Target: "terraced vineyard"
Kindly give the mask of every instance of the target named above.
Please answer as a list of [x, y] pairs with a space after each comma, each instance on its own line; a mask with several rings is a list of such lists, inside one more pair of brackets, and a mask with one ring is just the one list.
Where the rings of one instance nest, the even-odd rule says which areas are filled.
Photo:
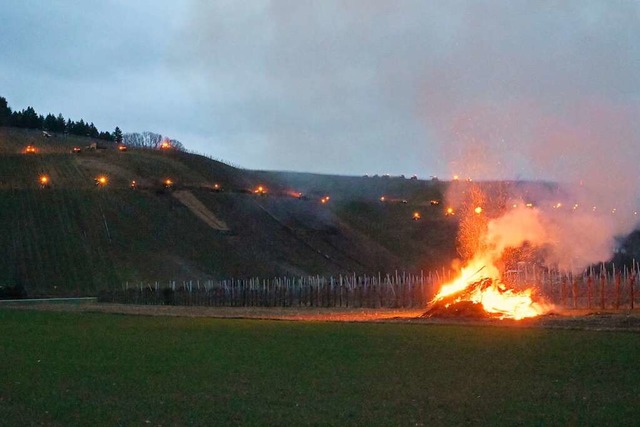
[[[415, 271], [440, 266], [454, 256], [456, 222], [429, 205], [429, 200], [442, 197], [443, 183], [396, 178], [337, 177], [317, 175], [246, 171], [200, 156], [183, 152], [137, 149], [120, 152], [107, 143], [105, 150], [89, 150], [90, 139], [71, 136], [44, 137], [40, 132], [0, 127], [0, 243], [3, 253], [0, 259], [0, 286], [18, 286], [30, 295], [90, 295], [103, 288], [122, 286], [126, 281], [239, 278], [259, 276], [391, 272], [397, 270]], [[188, 203], [171, 196], [172, 191], [185, 191], [189, 193]], [[411, 221], [414, 209], [421, 209], [426, 217], [421, 221]], [[41, 189], [39, 179], [42, 174], [49, 176], [49, 188]], [[94, 180], [99, 175], [107, 176], [107, 185], [97, 186]], [[215, 218], [227, 227], [214, 227], [203, 218]], [[37, 154], [23, 154], [26, 145], [35, 145]], [[252, 194], [259, 184], [267, 189], [267, 195]], [[389, 203], [380, 204], [380, 194], [392, 195]], [[324, 204], [318, 199], [330, 194], [331, 202]], [[162, 184], [167, 178], [174, 182], [169, 189]], [[81, 147], [81, 153], [71, 153], [73, 147]], [[136, 191], [130, 188], [132, 180], [136, 182]]]

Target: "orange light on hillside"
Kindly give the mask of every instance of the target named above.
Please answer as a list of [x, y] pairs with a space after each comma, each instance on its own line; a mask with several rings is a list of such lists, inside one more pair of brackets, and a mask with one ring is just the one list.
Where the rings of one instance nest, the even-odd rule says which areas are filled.
[[453, 177], [453, 181], [459, 181], [459, 177], [458, 175], [454, 175]]
[[320, 200], [322, 204], [325, 204], [329, 202], [330, 198], [329, 196], [325, 196], [320, 199]]
[[76, 154], [81, 152], [81, 148], [76, 146], [77, 147], [73, 147], [71, 151], [72, 153]]
[[475, 208], [474, 211], [477, 214], [481, 214], [483, 211], [482, 207], [479, 206]]
[[385, 202], [386, 199], [385, 196], [381, 196], [379, 200], [382, 202]]
[[133, 189], [137, 189], [137, 182], [134, 180], [132, 180], [130, 184], [130, 188]]
[[37, 152], [37, 148], [36, 147], [32, 145], [29, 145], [25, 148], [24, 153], [29, 154], [33, 154]]
[[290, 197], [299, 199], [303, 198], [303, 193], [296, 191], [292, 190], [288, 190], [283, 193]]
[[97, 177], [94, 179], [96, 185], [99, 186], [105, 186], [108, 182], [108, 180], [106, 176], [102, 175]]
[[452, 207], [448, 207], [445, 212], [446, 217], [447, 216], [451, 216], [455, 215], [455, 212], [453, 208]]
[[165, 188], [169, 188], [173, 186], [174, 182], [170, 179], [166, 179], [165, 181], [164, 179], [163, 185]]
[[216, 184], [213, 185], [213, 189], [215, 190], [219, 190], [220, 189], [220, 185], [216, 183]]
[[118, 150], [121, 152], [127, 151], [128, 150], [127, 146], [126, 146], [122, 144], [118, 146]]
[[433, 206], [439, 205], [440, 202], [437, 200], [430, 200], [430, 204]]
[[160, 144], [160, 149], [165, 150], [171, 149], [172, 147], [169, 141], [165, 140]]
[[412, 218], [415, 222], [416, 221], [421, 219], [421, 214], [418, 212], [414, 212], [412, 216]]
[[41, 188], [49, 188], [50, 184], [50, 178], [46, 175], [42, 175], [39, 177], [39, 181]]
[[266, 194], [267, 190], [263, 185], [259, 185], [254, 191], [255, 194], [262, 195]]

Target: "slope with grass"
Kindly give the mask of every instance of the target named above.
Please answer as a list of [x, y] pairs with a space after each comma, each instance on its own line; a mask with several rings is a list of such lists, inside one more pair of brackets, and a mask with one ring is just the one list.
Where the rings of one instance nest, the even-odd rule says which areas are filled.
[[[88, 138], [61, 135], [44, 138], [40, 132], [0, 127], [0, 249], [0, 285], [24, 288], [31, 295], [87, 295], [105, 287], [118, 286], [127, 281], [158, 281], [259, 276], [390, 272], [397, 270], [417, 271], [446, 263], [454, 254], [456, 223], [428, 205], [430, 199], [442, 197], [443, 184], [394, 178], [364, 178], [249, 171], [186, 152], [135, 149], [119, 152], [112, 143], [103, 150], [86, 149], [93, 141]], [[50, 176], [51, 188], [41, 189], [38, 179], [43, 174]], [[411, 221], [411, 213], [420, 208], [425, 214], [424, 221]], [[107, 186], [95, 186], [94, 178], [104, 174], [108, 180]], [[380, 205], [380, 192], [392, 195], [390, 204]], [[22, 150], [29, 144], [37, 146], [37, 154], [24, 154]], [[251, 193], [259, 184], [268, 189], [266, 196]], [[330, 203], [320, 203], [319, 196], [331, 194]], [[170, 178], [175, 184], [167, 190], [162, 184]], [[82, 147], [81, 153], [71, 154], [72, 147]], [[136, 191], [129, 188], [132, 181], [137, 183]], [[216, 183], [224, 191], [214, 191]], [[302, 191], [306, 197], [295, 197]]]

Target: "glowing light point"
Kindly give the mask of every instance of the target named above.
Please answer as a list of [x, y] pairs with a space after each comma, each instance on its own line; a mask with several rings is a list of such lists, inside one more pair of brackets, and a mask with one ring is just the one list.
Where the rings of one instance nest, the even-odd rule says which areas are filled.
[[49, 188], [50, 184], [50, 178], [46, 175], [41, 175], [39, 178], [39, 180], [41, 188]]
[[481, 214], [483, 211], [482, 207], [479, 206], [475, 208], [474, 211], [477, 214]]
[[97, 177], [94, 179], [96, 185], [99, 186], [105, 186], [108, 182], [108, 180], [106, 176], [102, 175]]
[[446, 217], [447, 216], [451, 216], [455, 215], [455, 212], [453, 208], [452, 207], [448, 207], [445, 212]]
[[421, 219], [421, 214], [418, 212], [414, 212], [412, 216], [412, 218], [415, 222], [416, 221]]

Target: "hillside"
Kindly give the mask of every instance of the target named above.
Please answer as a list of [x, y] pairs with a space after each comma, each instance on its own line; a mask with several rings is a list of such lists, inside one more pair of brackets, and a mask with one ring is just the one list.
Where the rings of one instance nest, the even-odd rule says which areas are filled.
[[[430, 206], [429, 199], [440, 199], [444, 183], [392, 178], [345, 177], [241, 170], [201, 156], [172, 150], [130, 149], [123, 153], [107, 142], [104, 150], [87, 150], [93, 139], [72, 136], [43, 136], [41, 132], [2, 127], [0, 131], [0, 246], [4, 255], [0, 260], [0, 285], [24, 287], [30, 295], [47, 294], [92, 294], [103, 287], [118, 286], [127, 281], [211, 278], [363, 272], [417, 271], [442, 265], [454, 256], [456, 221], [441, 214], [441, 206]], [[50, 178], [49, 188], [41, 189], [39, 178], [44, 173]], [[107, 176], [108, 184], [99, 187], [94, 180], [99, 175]], [[421, 210], [422, 220], [414, 221], [410, 218], [415, 210]], [[22, 153], [29, 143], [37, 148], [37, 153]], [[263, 196], [252, 193], [261, 184], [267, 190]], [[172, 179], [171, 188], [163, 188], [165, 179]], [[81, 153], [71, 153], [72, 147], [82, 147]], [[385, 203], [379, 202], [380, 195], [388, 195]], [[136, 181], [136, 190], [130, 189], [131, 181]], [[330, 195], [328, 204], [319, 200]]]

